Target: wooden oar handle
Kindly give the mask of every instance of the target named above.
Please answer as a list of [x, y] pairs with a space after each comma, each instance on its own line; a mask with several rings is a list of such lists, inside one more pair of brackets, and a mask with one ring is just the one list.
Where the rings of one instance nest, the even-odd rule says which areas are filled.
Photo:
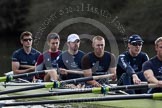
[[104, 78], [109, 78], [115, 75], [113, 74], [107, 74], [105, 75], [93, 76], [93, 78], [94, 80]]
[[84, 72], [83, 71], [71, 70], [66, 70], [67, 73], [80, 74], [84, 74]]

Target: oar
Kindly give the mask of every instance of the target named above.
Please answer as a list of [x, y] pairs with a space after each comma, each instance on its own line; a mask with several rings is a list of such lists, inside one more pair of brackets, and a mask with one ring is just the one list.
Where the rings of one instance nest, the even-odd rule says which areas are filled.
[[108, 101], [119, 100], [123, 100], [138, 99], [162, 99], [162, 93], [155, 93], [153, 94], [142, 94], [126, 95], [117, 95], [109, 96], [111, 95], [104, 97], [86, 98], [74, 99], [70, 99], [58, 100], [54, 100], [40, 101], [24, 102], [20, 102], [8, 103], [4, 103], [0, 106], [13, 106], [28, 105], [37, 105], [48, 104], [52, 104], [67, 103], [85, 102], [89, 102], [104, 101]]
[[0, 82], [8, 82], [14, 79], [25, 77], [29, 77], [35, 75], [36, 75], [39, 74], [37, 75], [44, 73], [46, 73], [52, 70], [43, 70], [41, 71], [36, 71], [28, 73], [21, 74], [13, 75], [9, 75], [1, 77], [0, 78]]
[[9, 90], [5, 91], [1, 91], [0, 94], [0, 95], [5, 94], [11, 93], [24, 91], [37, 89], [44, 88], [57, 88], [62, 86], [63, 85], [70, 83], [85, 82], [85, 81], [96, 80], [98, 79], [111, 77], [114, 75], [112, 74], [108, 74], [106, 75], [102, 75], [96, 76], [86, 77], [74, 79], [61, 81], [60, 82], [58, 81], [51, 82], [40, 85], [29, 87], [22, 88], [18, 89]]
[[67, 73], [78, 74], [84, 75], [82, 74], [84, 74], [83, 71], [73, 70], [66, 70]]
[[31, 98], [43, 97], [50, 96], [54, 96], [65, 95], [76, 94], [91, 93], [101, 93], [103, 94], [109, 92], [109, 91], [120, 90], [136, 89], [151, 88], [157, 87], [156, 86], [156, 84], [149, 84], [145, 85], [132, 85], [122, 86], [106, 87], [102, 86], [104, 87], [92, 88], [78, 89], [74, 89], [67, 91], [59, 92], [55, 92], [40, 94], [22, 95], [24, 96], [15, 96], [5, 97], [1, 97], [0, 100], [7, 100], [16, 99]]

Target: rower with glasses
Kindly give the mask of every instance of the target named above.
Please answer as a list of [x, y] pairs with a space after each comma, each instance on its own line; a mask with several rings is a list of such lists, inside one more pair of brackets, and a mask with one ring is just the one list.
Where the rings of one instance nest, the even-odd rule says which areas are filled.
[[[32, 33], [28, 31], [24, 31], [26, 32], [22, 32], [20, 36], [20, 41], [22, 45], [22, 48], [19, 49], [13, 52], [12, 57], [12, 70], [14, 73], [15, 74], [21, 74], [25, 73], [32, 72], [35, 70], [35, 64], [39, 55], [40, 55], [40, 52], [37, 50], [33, 48], [32, 47], [33, 40]], [[31, 82], [33, 79], [33, 77], [24, 77], [23, 80], [26, 80]]]
[[[126, 51], [119, 55], [118, 59], [117, 68], [117, 77], [118, 81], [117, 84], [120, 85], [125, 85], [140, 84], [142, 80], [143, 81], [147, 81], [146, 80], [144, 76], [142, 70], [142, 65], [145, 61], [149, 60], [149, 59], [148, 55], [144, 52], [141, 52], [142, 46], [144, 41], [142, 39], [139, 35], [135, 34], [131, 36], [130, 36], [128, 40], [128, 51]], [[138, 93], [143, 93], [147, 90], [135, 90], [137, 91], [131, 90], [126, 91], [126, 92], [131, 94]]]

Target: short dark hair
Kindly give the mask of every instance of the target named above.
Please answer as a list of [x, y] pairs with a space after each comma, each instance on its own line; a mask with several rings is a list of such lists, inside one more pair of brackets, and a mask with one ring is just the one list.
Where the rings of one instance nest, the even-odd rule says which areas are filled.
[[21, 40], [25, 37], [23, 36], [31, 36], [32, 38], [32, 33], [28, 31], [23, 31], [25, 32], [22, 32], [20, 36], [20, 40]]
[[47, 37], [47, 39], [48, 43], [51, 39], [59, 39], [60, 41], [60, 38], [58, 34], [56, 33], [49, 33]]

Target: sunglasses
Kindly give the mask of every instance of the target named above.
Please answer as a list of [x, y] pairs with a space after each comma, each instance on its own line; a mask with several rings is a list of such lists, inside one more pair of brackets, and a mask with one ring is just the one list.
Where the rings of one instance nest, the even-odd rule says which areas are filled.
[[23, 39], [23, 41], [27, 42], [28, 41], [32, 41], [32, 39], [30, 38], [28, 39]]
[[135, 43], [131, 43], [131, 45], [136, 46], [142, 46], [143, 44], [144, 43], [133, 42]]

